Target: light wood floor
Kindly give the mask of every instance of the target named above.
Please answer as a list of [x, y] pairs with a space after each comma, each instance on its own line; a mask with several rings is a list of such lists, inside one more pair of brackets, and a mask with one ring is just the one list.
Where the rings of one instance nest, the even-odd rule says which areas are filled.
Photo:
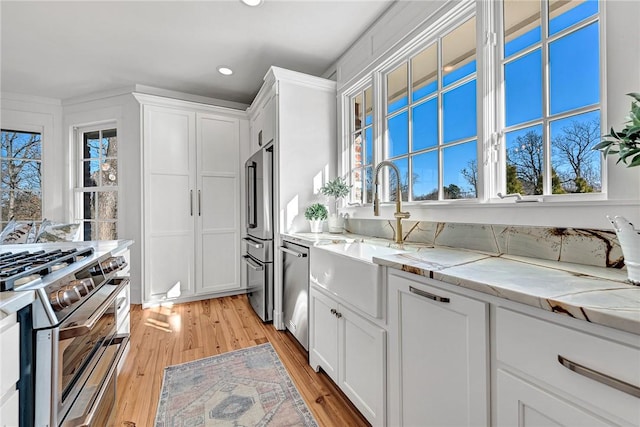
[[317, 373], [308, 365], [306, 352], [288, 332], [277, 331], [271, 324], [263, 325], [252, 310], [245, 295], [241, 295], [146, 309], [134, 305], [131, 309], [131, 333], [130, 350], [118, 379], [117, 426], [140, 427], [153, 425], [165, 367], [264, 343], [270, 341], [320, 426], [368, 426], [367, 422], [329, 378], [323, 373]]

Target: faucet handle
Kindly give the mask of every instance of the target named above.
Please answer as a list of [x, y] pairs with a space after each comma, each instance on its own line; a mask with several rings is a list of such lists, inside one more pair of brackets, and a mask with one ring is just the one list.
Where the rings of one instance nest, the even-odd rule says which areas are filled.
[[394, 217], [397, 218], [406, 219], [410, 217], [410, 213], [408, 212], [396, 212], [395, 214], [394, 212]]

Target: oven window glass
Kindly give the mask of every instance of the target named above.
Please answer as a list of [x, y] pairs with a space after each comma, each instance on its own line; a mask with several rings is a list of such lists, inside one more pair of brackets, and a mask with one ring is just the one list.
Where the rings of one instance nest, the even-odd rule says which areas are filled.
[[62, 400], [64, 401], [85, 367], [93, 360], [97, 360], [110, 343], [116, 331], [115, 309], [109, 308], [100, 318], [89, 332], [69, 339], [61, 340], [59, 345], [61, 369], [61, 380]]

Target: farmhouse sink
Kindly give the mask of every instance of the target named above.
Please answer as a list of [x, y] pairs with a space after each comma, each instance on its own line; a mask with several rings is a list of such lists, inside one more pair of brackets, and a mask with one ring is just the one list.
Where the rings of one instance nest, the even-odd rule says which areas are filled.
[[395, 254], [404, 252], [403, 250], [362, 242], [354, 242], [350, 243], [341, 243], [312, 247], [310, 255], [310, 277], [311, 283], [321, 287], [367, 314], [379, 319], [382, 315], [382, 287], [383, 279], [382, 268], [372, 261], [372, 257]]

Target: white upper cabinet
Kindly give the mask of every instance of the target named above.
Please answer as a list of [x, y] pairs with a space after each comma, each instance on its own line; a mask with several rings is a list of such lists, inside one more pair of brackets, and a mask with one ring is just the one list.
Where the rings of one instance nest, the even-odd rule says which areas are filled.
[[230, 110], [148, 96], [137, 96], [142, 104], [143, 136], [143, 245], [143, 302], [148, 303], [168, 299], [176, 299], [241, 291], [240, 268], [240, 142], [241, 126], [248, 126], [243, 113]]

